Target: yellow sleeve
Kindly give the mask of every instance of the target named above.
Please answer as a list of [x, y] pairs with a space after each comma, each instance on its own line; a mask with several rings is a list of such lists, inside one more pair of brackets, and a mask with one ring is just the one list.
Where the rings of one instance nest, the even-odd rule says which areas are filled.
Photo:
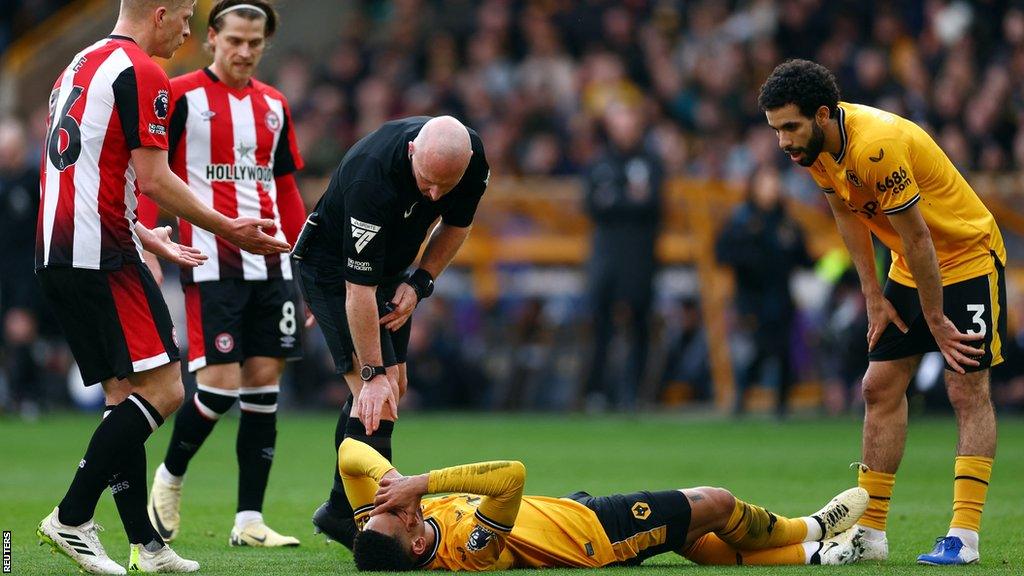
[[897, 140], [887, 139], [867, 147], [860, 155], [856, 163], [858, 172], [863, 173], [864, 185], [870, 187], [876, 195], [878, 203], [878, 210], [888, 215], [900, 212], [909, 208], [920, 200], [920, 190], [918, 186], [909, 161], [909, 152], [906, 144]]
[[350, 504], [353, 510], [356, 523], [361, 529], [373, 507], [373, 503], [381, 478], [395, 467], [370, 446], [353, 438], [346, 438], [340, 446], [338, 458], [339, 472]]
[[451, 492], [466, 492], [483, 496], [483, 500], [477, 510], [476, 515], [482, 524], [500, 532], [511, 532], [521, 503], [526, 473], [525, 466], [519, 461], [494, 461], [452, 467], [431, 471], [428, 477], [428, 492], [432, 494]]

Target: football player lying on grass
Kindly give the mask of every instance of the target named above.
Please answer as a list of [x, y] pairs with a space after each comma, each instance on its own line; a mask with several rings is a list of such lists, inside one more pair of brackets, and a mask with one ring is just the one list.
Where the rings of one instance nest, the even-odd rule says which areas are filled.
[[565, 497], [523, 496], [526, 468], [518, 461], [494, 461], [445, 468], [414, 476], [404, 476], [370, 446], [353, 439], [345, 439], [339, 450], [340, 472], [360, 529], [352, 549], [358, 570], [393, 571], [424, 569], [481, 571], [494, 569], [636, 565], [657, 554], [675, 552], [700, 565], [846, 564], [858, 561], [861, 551], [861, 532], [853, 526], [867, 506], [867, 491], [857, 487], [842, 492], [813, 515], [790, 519], [737, 499], [726, 488], [704, 487], [595, 497], [581, 491]]

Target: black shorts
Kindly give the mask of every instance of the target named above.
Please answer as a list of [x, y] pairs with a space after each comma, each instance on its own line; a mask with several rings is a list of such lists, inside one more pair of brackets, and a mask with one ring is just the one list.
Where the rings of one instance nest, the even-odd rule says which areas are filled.
[[119, 270], [95, 270], [51, 267], [39, 270], [38, 277], [43, 293], [62, 328], [86, 386], [114, 378], [122, 378], [180, 360], [173, 323], [159, 288], [149, 269], [142, 263], [127, 263]]
[[188, 354], [188, 369], [193, 372], [207, 365], [238, 363], [253, 356], [289, 359], [297, 359], [302, 357], [301, 330], [304, 319], [293, 280], [280, 279], [259, 280], [225, 279], [184, 285], [189, 347]]
[[[336, 373], [340, 375], [352, 372], [355, 368], [353, 361], [355, 350], [350, 331], [345, 307], [346, 295], [345, 281], [340, 267], [324, 265], [311, 255], [300, 261], [293, 261], [293, 269], [297, 270], [305, 300], [315, 317], [334, 360]], [[402, 327], [393, 332], [381, 326], [380, 330], [381, 352], [384, 366], [392, 366], [406, 362], [408, 345], [412, 322], [412, 316]], [[386, 314], [384, 307], [393, 297], [402, 280], [378, 286], [376, 294], [379, 318]]]
[[[961, 332], [969, 334], [984, 334], [983, 338], [967, 343], [976, 347], [983, 344], [984, 354], [978, 359], [978, 367], [963, 366], [967, 372], [984, 370], [1003, 362], [1002, 345], [1007, 339], [1006, 287], [1003, 267], [996, 258], [993, 272], [943, 287], [943, 306], [945, 314]], [[922, 313], [918, 291], [889, 279], [884, 287], [884, 295], [892, 304], [902, 320], [908, 325], [909, 331], [905, 334], [892, 323], [886, 328], [875, 347], [869, 354], [869, 359], [873, 361], [895, 360], [939, 350]]]
[[685, 495], [679, 489], [655, 492], [643, 491], [634, 493], [595, 497], [585, 492], [577, 492], [566, 497], [580, 503], [593, 510], [616, 551], [636, 555], [620, 564], [625, 565], [638, 565], [648, 558], [662, 553], [683, 550], [691, 520], [691, 507]]

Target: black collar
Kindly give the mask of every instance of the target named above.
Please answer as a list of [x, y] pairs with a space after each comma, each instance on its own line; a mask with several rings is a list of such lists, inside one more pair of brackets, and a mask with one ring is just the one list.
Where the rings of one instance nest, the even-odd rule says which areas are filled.
[[435, 519], [431, 517], [425, 518], [425, 523], [434, 528], [435, 540], [432, 550], [416, 565], [417, 569], [425, 568], [431, 564], [436, 557], [439, 548], [441, 537], [441, 531], [439, 525]]
[[212, 71], [209, 67], [205, 67], [201, 70], [213, 81], [216, 82], [220, 82], [220, 80], [218, 76], [214, 73]]
[[842, 162], [846, 152], [848, 143], [845, 125], [845, 112], [843, 108], [839, 107], [838, 110], [838, 122], [841, 140], [841, 147], [839, 153], [832, 156], [837, 164]]
[[111, 39], [122, 40], [126, 40], [131, 42], [137, 45], [137, 42], [132, 38], [128, 36], [112, 34], [111, 34], [107, 37]]

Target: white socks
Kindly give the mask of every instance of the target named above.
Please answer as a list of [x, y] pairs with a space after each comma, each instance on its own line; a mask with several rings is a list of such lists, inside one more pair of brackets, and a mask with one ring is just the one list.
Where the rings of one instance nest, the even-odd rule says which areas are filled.
[[181, 486], [184, 478], [183, 476], [175, 476], [168, 471], [163, 463], [161, 463], [156, 472], [157, 477], [164, 482], [173, 486]]
[[817, 541], [823, 539], [823, 532], [820, 523], [812, 517], [803, 517], [801, 518], [807, 526], [807, 535], [805, 538], [805, 542]]
[[976, 551], [979, 549], [979, 533], [972, 530], [960, 528], [950, 528], [947, 533], [947, 536], [952, 536], [959, 537], [964, 544]]
[[257, 511], [247, 511], [236, 512], [235, 525], [236, 528], [241, 529], [252, 522], [263, 521], [262, 513]]
[[882, 530], [879, 530], [858, 524], [856, 526], [864, 531], [862, 538], [866, 540], [877, 541], [882, 541], [886, 540], [886, 532]]
[[813, 556], [822, 548], [822, 543], [817, 541], [807, 541], [802, 544], [804, 552], [804, 564], [810, 564]]

